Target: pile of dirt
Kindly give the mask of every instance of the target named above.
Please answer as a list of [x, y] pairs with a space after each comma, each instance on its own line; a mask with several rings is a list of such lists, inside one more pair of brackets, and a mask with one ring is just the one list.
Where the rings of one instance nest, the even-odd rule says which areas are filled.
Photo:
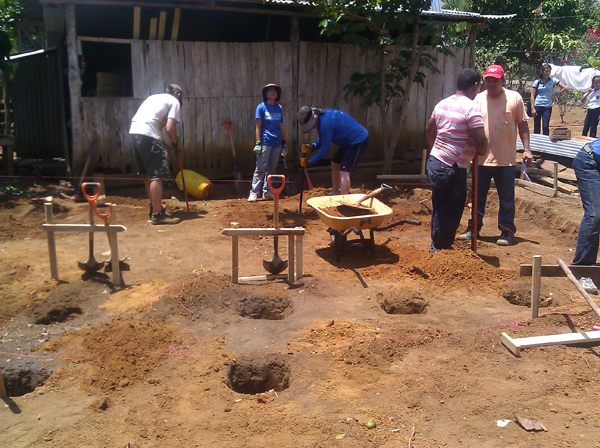
[[105, 323], [62, 336], [55, 341], [42, 347], [46, 352], [56, 352], [62, 357], [72, 358], [84, 362], [89, 371], [84, 387], [94, 387], [105, 391], [121, 389], [143, 380], [157, 367], [170, 352], [175, 352], [182, 342], [179, 329], [173, 326], [146, 321], [131, 321]]

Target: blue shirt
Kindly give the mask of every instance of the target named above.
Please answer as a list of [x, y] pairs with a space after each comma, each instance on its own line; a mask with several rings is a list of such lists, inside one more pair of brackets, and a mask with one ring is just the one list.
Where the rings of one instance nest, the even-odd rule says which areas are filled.
[[310, 163], [314, 165], [326, 155], [330, 149], [331, 143], [335, 144], [340, 148], [351, 145], [357, 144], [367, 139], [369, 135], [366, 129], [349, 115], [341, 111], [333, 109], [325, 109], [323, 114], [318, 117], [319, 119], [318, 131], [319, 137], [311, 146], [313, 150], [321, 149], [314, 156], [310, 158]]
[[271, 105], [266, 102], [262, 102], [257, 106], [255, 119], [262, 119], [262, 124], [260, 134], [261, 145], [278, 147], [281, 146], [281, 140], [282, 140], [280, 124], [285, 121], [284, 118], [281, 105], [277, 104]]
[[539, 79], [535, 80], [532, 87], [537, 89], [536, 98], [535, 96], [534, 106], [543, 107], [552, 107], [552, 103], [551, 98], [553, 94], [554, 88], [560, 81], [555, 78], [549, 78], [545, 84]]

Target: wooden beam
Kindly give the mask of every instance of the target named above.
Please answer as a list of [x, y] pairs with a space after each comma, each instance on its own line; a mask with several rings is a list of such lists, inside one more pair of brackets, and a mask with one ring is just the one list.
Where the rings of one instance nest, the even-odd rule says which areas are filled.
[[179, 29], [181, 12], [181, 8], [176, 8], [175, 10], [173, 23], [171, 36], [171, 40], [173, 41], [177, 41], [178, 39], [178, 33]]
[[150, 25], [149, 40], [156, 40], [157, 31], [157, 27], [158, 21], [156, 18], [151, 18]]
[[[600, 265], [594, 266], [587, 266], [571, 265], [570, 268], [572, 273], [577, 276], [582, 277], [600, 278]], [[565, 273], [559, 265], [541, 265], [541, 277], [566, 277]], [[520, 266], [519, 276], [526, 277], [532, 276], [532, 265], [526, 264]]]
[[531, 304], [531, 315], [532, 319], [536, 318], [538, 317], [539, 303], [539, 299], [541, 283], [541, 265], [542, 259], [541, 255], [533, 255], [532, 274]]
[[137, 6], [135, 7], [134, 8], [134, 12], [133, 33], [133, 39], [137, 39], [136, 40], [140, 38], [140, 34], [141, 12], [141, 7]]
[[43, 230], [49, 233], [60, 231], [75, 232], [93, 232], [116, 233], [123, 232], [127, 230], [125, 226], [121, 225], [107, 225], [85, 224], [43, 224]]
[[600, 317], [600, 310], [591, 297], [575, 277], [569, 268], [566, 264], [562, 259], [558, 258], [557, 262], [566, 275], [582, 295], [589, 304], [595, 313]]
[[133, 41], [133, 39], [110, 38], [97, 37], [77, 36], [78, 41], [93, 42], [102, 43], [121, 44], [125, 44], [130, 45]]
[[533, 189], [537, 190], [541, 192], [548, 193], [552, 194], [553, 197], [557, 197], [558, 195], [557, 191], [552, 188], [546, 187], [535, 183], [520, 179], [515, 179], [515, 184], [518, 185], [525, 187], [529, 187]]
[[281, 228], [277, 229], [273, 228], [227, 228], [222, 231], [222, 234], [228, 236], [264, 236], [287, 235], [305, 235], [305, 229], [301, 227], [296, 228]]
[[566, 345], [588, 343], [596, 343], [600, 342], [600, 331], [590, 331], [592, 332], [574, 333], [570, 333], [554, 335], [529, 337], [525, 338], [513, 339], [505, 333], [501, 333], [501, 341], [515, 356], [520, 357], [520, 352], [522, 349], [534, 347], [556, 345]]
[[167, 15], [166, 11], [161, 11], [160, 14], [158, 30], [158, 40], [164, 40], [164, 36], [166, 24], [166, 15]]
[[[48, 231], [47, 236], [47, 241], [49, 253], [49, 257], [51, 273], [51, 278], [58, 281], [58, 270], [56, 249], [55, 242], [54, 231]], [[45, 215], [45, 219], [47, 224], [52, 224], [53, 220], [52, 203], [44, 203]]]

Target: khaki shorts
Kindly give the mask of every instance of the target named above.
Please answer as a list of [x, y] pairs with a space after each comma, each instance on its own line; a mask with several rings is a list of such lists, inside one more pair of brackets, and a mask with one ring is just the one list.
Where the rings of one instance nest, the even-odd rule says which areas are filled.
[[131, 141], [135, 151], [135, 156], [140, 174], [148, 174], [151, 180], [156, 180], [169, 177], [169, 162], [168, 155], [161, 141], [145, 135], [131, 134]]

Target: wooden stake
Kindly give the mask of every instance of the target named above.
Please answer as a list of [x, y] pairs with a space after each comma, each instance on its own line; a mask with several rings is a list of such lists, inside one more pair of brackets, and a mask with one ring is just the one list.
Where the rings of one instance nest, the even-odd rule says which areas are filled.
[[561, 334], [545, 336], [539, 336], [523, 338], [513, 339], [505, 333], [501, 333], [501, 341], [515, 356], [520, 357], [520, 352], [522, 349], [534, 347], [556, 345], [564, 345], [596, 342], [600, 342], [600, 331], [592, 331], [590, 332]]
[[232, 235], [232, 274], [231, 272], [232, 279], [232, 283], [237, 284], [239, 279], [239, 260], [238, 241], [239, 237], [236, 235]]
[[[57, 257], [56, 252], [54, 232], [52, 231], [48, 231], [47, 234], [48, 247], [49, 253], [51, 274], [51, 278], [58, 281], [58, 276]], [[45, 215], [45, 219], [47, 224], [52, 224], [53, 222], [52, 203], [44, 203]]]
[[553, 185], [554, 191], [554, 197], [557, 197], [558, 195], [558, 163], [554, 161]]
[[531, 301], [531, 318], [534, 319], [538, 317], [539, 303], [539, 298], [541, 282], [541, 255], [533, 255], [532, 272], [532, 278]]
[[8, 397], [8, 396], [3, 379], [1, 372], [0, 370], [0, 398], [4, 398]]
[[588, 293], [584, 289], [579, 282], [572, 273], [569, 268], [566, 264], [562, 259], [558, 258], [557, 262], [561, 267], [569, 279], [577, 288], [582, 295], [590, 305], [596, 314], [600, 317], [600, 310]]
[[181, 8], [176, 8], [175, 10], [173, 23], [171, 36], [171, 40], [173, 41], [177, 41], [178, 37], [178, 33], [180, 21], [181, 12]]

